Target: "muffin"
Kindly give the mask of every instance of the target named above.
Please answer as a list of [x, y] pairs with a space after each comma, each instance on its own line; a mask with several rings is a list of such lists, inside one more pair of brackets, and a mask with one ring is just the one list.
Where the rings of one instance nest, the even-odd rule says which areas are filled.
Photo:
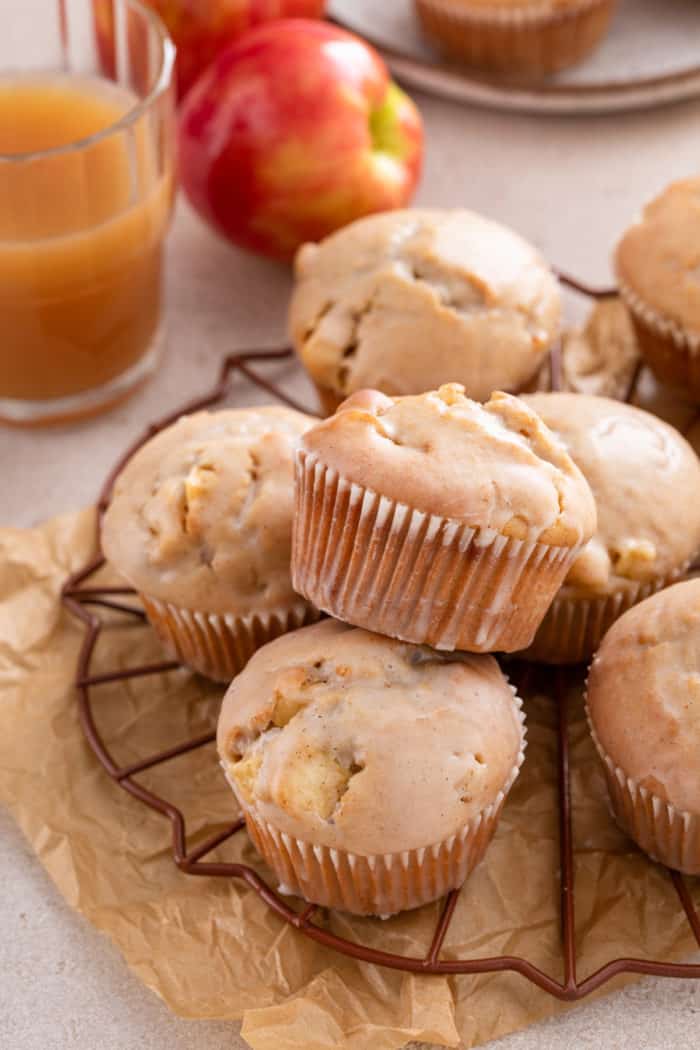
[[587, 702], [590, 727], [603, 764], [614, 815], [624, 830], [652, 857], [671, 868], [693, 875], [700, 874], [700, 697], [700, 579], [677, 584], [639, 604], [618, 620], [607, 634], [593, 662], [589, 676]]
[[325, 412], [332, 412], [348, 395], [362, 388], [373, 388], [392, 396], [421, 393], [453, 380], [462, 383], [470, 397], [485, 401], [495, 388], [518, 392], [532, 379], [559, 333], [560, 295], [557, 281], [536, 250], [509, 229], [469, 211], [403, 210], [361, 219], [317, 244], [304, 244], [294, 260], [296, 281], [290, 307], [289, 328], [294, 347], [317, 388]]
[[[700, 421], [700, 406], [684, 399], [672, 389], [660, 383], [641, 357], [635, 331], [627, 309], [619, 297], [610, 297], [596, 303], [584, 325], [567, 331], [562, 335], [559, 390], [624, 400], [660, 418], [671, 425], [685, 437], [697, 453], [700, 449], [698, 425]], [[537, 391], [552, 391], [551, 365], [548, 360], [543, 366], [534, 386]]]
[[617, 246], [614, 262], [620, 293], [630, 313], [644, 358], [661, 381], [675, 388], [686, 398], [700, 401], [700, 286], [698, 245], [700, 241], [700, 177], [673, 183], [658, 197], [646, 206], [640, 219], [624, 235]]
[[392, 637], [447, 650], [512, 651], [529, 645], [550, 603], [581, 548], [595, 531], [595, 504], [587, 483], [564, 449], [529, 406], [509, 394], [495, 393], [485, 407], [465, 397], [461, 385], [449, 384], [435, 392], [393, 399], [373, 390], [354, 394], [335, 414], [306, 432], [296, 456], [296, 509], [293, 534], [292, 572], [294, 588], [319, 608], [340, 619]]
[[394, 641], [328, 619], [270, 643], [258, 651], [225, 694], [216, 741], [223, 768], [243, 810], [251, 839], [279, 879], [281, 892], [300, 895], [308, 901], [360, 914], [387, 915], [424, 904], [460, 886], [481, 858], [494, 833], [503, 802], [518, 773], [525, 744], [521, 705], [492, 656], [448, 655]]
[[538, 77], [553, 73], [577, 63], [592, 51], [606, 34], [615, 5], [613, 0], [415, 0], [420, 23], [427, 37], [446, 55], [484, 70], [520, 76]]
[[669, 425], [641, 409], [610, 399], [567, 393], [542, 393], [526, 396], [526, 401], [562, 441], [588, 481], [596, 501], [598, 516], [597, 533], [572, 564], [562, 587], [546, 615], [526, 656], [547, 663], [576, 663], [590, 658], [608, 628], [624, 611], [681, 576], [700, 549], [700, 461], [683, 437]]
[[286, 408], [267, 406], [248, 409], [201, 412], [182, 418], [147, 442], [129, 461], [117, 480], [101, 529], [104, 555], [139, 593], [149, 619], [170, 651], [183, 663], [209, 677], [227, 682], [242, 668], [254, 650], [277, 635], [319, 618], [315, 609], [291, 589], [290, 566], [293, 501], [293, 457], [296, 444], [313, 419]]

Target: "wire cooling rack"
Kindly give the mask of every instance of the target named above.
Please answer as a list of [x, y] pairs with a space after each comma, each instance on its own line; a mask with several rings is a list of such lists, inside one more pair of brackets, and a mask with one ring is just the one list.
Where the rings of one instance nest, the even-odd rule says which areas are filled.
[[[582, 980], [578, 980], [575, 929], [575, 897], [569, 753], [569, 711], [564, 671], [551, 671], [551, 685], [557, 708], [557, 753], [559, 821], [559, 893], [563, 980], [557, 980], [523, 957], [509, 955], [468, 959], [444, 959], [440, 953], [456, 907], [459, 889], [446, 896], [427, 953], [422, 958], [384, 952], [329, 932], [313, 920], [321, 908], [312, 904], [297, 913], [252, 867], [239, 863], [210, 862], [204, 858], [245, 828], [242, 817], [194, 848], [189, 848], [185, 818], [179, 806], [140, 784], [137, 775], [210, 743], [216, 738], [215, 729], [123, 767], [117, 763], [97, 726], [93, 709], [93, 691], [101, 685], [172, 671], [181, 666], [173, 660], [95, 674], [92, 670], [95, 649], [104, 625], [95, 609], [108, 609], [146, 622], [144, 613], [121, 599], [136, 592], [129, 588], [91, 585], [90, 581], [105, 563], [100, 544], [101, 524], [116, 478], [130, 457], [149, 439], [184, 414], [216, 405], [228, 395], [233, 377], [238, 374], [277, 400], [301, 411], [309, 411], [264, 377], [264, 365], [293, 357], [292, 349], [243, 351], [226, 357], [215, 386], [201, 397], [187, 403], [151, 426], [127, 449], [107, 478], [98, 497], [94, 557], [65, 581], [61, 594], [62, 604], [85, 625], [75, 673], [75, 685], [81, 726], [88, 744], [107, 775], [133, 797], [171, 822], [173, 863], [186, 875], [241, 879], [284, 921], [304, 936], [346, 956], [396, 970], [426, 974], [473, 975], [507, 971], [516, 973], [559, 1000], [579, 1001], [620, 974], [649, 975], [676, 978], [700, 978], [700, 964], [664, 962], [631, 957], [613, 959]], [[684, 878], [677, 872], [668, 872], [696, 941], [700, 947], [700, 919]], [[615, 289], [593, 289], [560, 272], [559, 281], [577, 292], [598, 300], [615, 295]], [[561, 387], [560, 351], [554, 350], [550, 362], [551, 389]], [[627, 392], [627, 401], [633, 398], [641, 371], [636, 369]], [[527, 669], [518, 690], [527, 693]]]

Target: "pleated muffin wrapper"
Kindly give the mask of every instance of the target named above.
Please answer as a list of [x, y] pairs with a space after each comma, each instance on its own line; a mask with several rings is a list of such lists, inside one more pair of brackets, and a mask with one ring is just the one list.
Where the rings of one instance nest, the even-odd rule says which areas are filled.
[[586, 698], [586, 717], [595, 746], [602, 761], [613, 815], [620, 827], [646, 853], [654, 860], [672, 869], [690, 875], [700, 875], [700, 816], [677, 808], [630, 777], [615, 763], [602, 746], [595, 730]]
[[687, 330], [674, 320], [658, 313], [640, 298], [629, 285], [618, 279], [620, 297], [628, 309], [635, 331], [641, 354], [659, 380], [675, 389], [682, 398], [700, 401], [700, 333]]
[[244, 616], [193, 611], [155, 598], [139, 594], [149, 621], [169, 651], [182, 663], [201, 674], [217, 681], [228, 682], [240, 672], [256, 650], [280, 635], [317, 621], [320, 615], [318, 611], [301, 599], [289, 607]]
[[580, 0], [556, 11], [550, 2], [512, 6], [470, 4], [462, 0], [416, 0], [416, 9], [424, 32], [446, 53], [477, 67], [514, 74], [542, 76], [575, 64], [594, 48], [606, 33], [615, 5], [614, 0]]
[[292, 561], [292, 587], [318, 608], [343, 621], [395, 638], [448, 651], [511, 652], [527, 648], [581, 547], [561, 547], [509, 538], [491, 529], [473, 529], [460, 520], [427, 514], [345, 479], [313, 453], [297, 451]]
[[526, 659], [536, 662], [559, 665], [580, 663], [589, 660], [594, 654], [607, 631], [618, 618], [635, 605], [653, 594], [678, 581], [687, 571], [692, 562], [688, 561], [677, 570], [665, 576], [649, 581], [637, 583], [615, 593], [588, 598], [558, 595], [553, 601], [538, 630], [533, 643], [521, 656]]
[[241, 797], [223, 762], [224, 771], [244, 813], [248, 832], [257, 850], [276, 875], [281, 893], [301, 897], [308, 902], [360, 915], [377, 915], [383, 918], [430, 902], [461, 886], [482, 858], [495, 832], [504, 802], [518, 775], [524, 759], [526, 744], [526, 724], [521, 699], [511, 686], [521, 728], [521, 746], [515, 763], [504, 785], [491, 804], [449, 838], [429, 846], [392, 853], [366, 855], [320, 845], [291, 836], [267, 821]]

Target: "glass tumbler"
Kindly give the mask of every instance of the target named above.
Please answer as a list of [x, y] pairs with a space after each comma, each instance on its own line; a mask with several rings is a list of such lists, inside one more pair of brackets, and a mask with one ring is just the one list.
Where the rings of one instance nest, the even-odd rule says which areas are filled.
[[94, 413], [125, 397], [155, 368], [163, 342], [162, 303], [163, 242], [169, 224], [174, 191], [174, 48], [157, 16], [135, 0], [0, 0], [4, 14], [0, 39], [0, 421], [21, 424], [42, 423]]

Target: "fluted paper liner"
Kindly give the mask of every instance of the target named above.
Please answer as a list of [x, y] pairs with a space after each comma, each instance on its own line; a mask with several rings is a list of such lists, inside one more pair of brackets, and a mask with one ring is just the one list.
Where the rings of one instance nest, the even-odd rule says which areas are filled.
[[172, 655], [190, 668], [216, 681], [229, 682], [244, 666], [258, 648], [281, 635], [318, 620], [319, 612], [302, 600], [289, 607], [243, 616], [228, 614], [223, 615], [190, 610], [141, 594], [140, 596], [149, 620]]
[[292, 551], [292, 579], [294, 588], [317, 607], [339, 619], [391, 637], [444, 650], [498, 651], [511, 652], [527, 647], [580, 549], [510, 539], [492, 530], [474, 529], [460, 521], [424, 513], [347, 480], [322, 462], [318, 456], [299, 449], [296, 460], [295, 511]]
[[554, 8], [551, 2], [525, 4], [521, 7], [499, 4], [470, 6], [462, 0], [416, 0], [417, 12], [425, 33], [446, 52], [474, 65], [513, 74], [545, 75], [576, 63], [595, 47], [606, 32], [614, 6], [613, 0], [585, 0], [560, 8]]
[[[84, 631], [59, 605], [58, 596], [65, 575], [85, 563], [92, 551], [94, 516], [91, 511], [65, 516], [34, 530], [0, 529], [0, 795], [64, 899], [113, 940], [134, 974], [180, 1015], [198, 1019], [199, 1038], [221, 1043], [223, 1019], [243, 1018], [243, 1035], [253, 1050], [396, 1050], [408, 1041], [469, 1048], [570, 1009], [516, 975], [426, 976], [396, 972], [341, 957], [285, 926], [241, 880], [184, 876], [171, 861], [171, 824], [123, 792], [103, 773], [82, 737], [72, 679]], [[487, 852], [461, 890], [444, 949], [445, 958], [484, 958], [505, 953], [527, 958], [546, 972], [561, 978], [556, 781], [556, 709], [550, 696], [527, 697], [528, 752]], [[602, 769], [584, 719], [580, 679], [571, 670], [571, 746], [579, 973], [588, 974], [615, 957], [680, 959], [694, 951], [694, 942], [667, 874], [635, 848], [610, 817]], [[99, 730], [119, 761], [128, 764], [215, 728], [223, 689], [200, 677], [181, 671], [96, 687], [94, 704]], [[134, 778], [166, 794], [184, 810], [190, 849], [227, 826], [236, 815], [236, 801], [222, 774], [213, 743]], [[317, 918], [333, 932], [374, 947], [421, 958], [426, 956], [442, 903], [437, 902], [383, 921], [324, 911]], [[95, 674], [163, 659], [163, 647], [150, 627], [107, 611], [92, 669]], [[275, 883], [244, 831], [210, 858], [248, 863]], [[7, 823], [4, 847], [16, 864], [32, 864]], [[37, 930], [40, 917], [29, 915], [16, 930]], [[188, 1040], [187, 1030], [171, 1026], [175, 1039]], [[114, 1010], [123, 1008], [116, 988]], [[120, 583], [112, 574], [98, 582]]]
[[660, 381], [676, 388], [679, 393], [700, 400], [700, 333], [687, 330], [672, 318], [664, 317], [643, 301], [626, 282], [619, 280], [619, 293], [630, 314], [641, 354]]
[[653, 594], [679, 580], [688, 569], [689, 561], [675, 572], [651, 581], [633, 583], [629, 580], [625, 589], [611, 594], [588, 598], [557, 595], [546, 614], [532, 644], [523, 654], [524, 658], [538, 662], [557, 664], [573, 664], [589, 660], [596, 650], [610, 626], [626, 611]]
[[248, 830], [258, 850], [275, 872], [282, 892], [296, 894], [311, 902], [361, 915], [387, 916], [428, 903], [461, 886], [483, 856], [494, 834], [504, 802], [518, 775], [523, 762], [526, 744], [526, 728], [521, 699], [512, 689], [521, 727], [521, 746], [516, 762], [500, 791], [489, 805], [446, 840], [405, 851], [383, 854], [363, 855], [302, 840], [289, 835], [262, 818], [255, 808], [239, 797], [233, 777], [229, 781], [245, 814]]
[[586, 715], [592, 738], [603, 764], [612, 811], [621, 828], [653, 859], [672, 869], [691, 875], [700, 875], [700, 815], [678, 809], [628, 775], [612, 759], [602, 746], [594, 727], [589, 708], [586, 703]]

